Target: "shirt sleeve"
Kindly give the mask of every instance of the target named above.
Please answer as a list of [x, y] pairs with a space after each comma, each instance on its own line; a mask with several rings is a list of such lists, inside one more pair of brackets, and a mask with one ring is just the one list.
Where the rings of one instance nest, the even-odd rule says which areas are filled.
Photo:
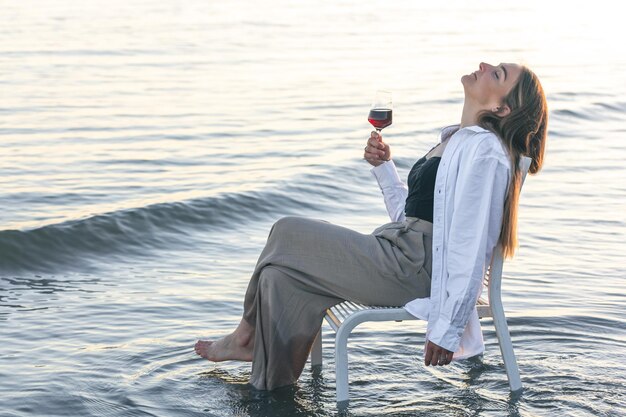
[[400, 179], [394, 162], [391, 160], [372, 168], [370, 171], [376, 179], [382, 192], [386, 208], [391, 221], [403, 221], [405, 217], [404, 209], [408, 192], [408, 186]]
[[489, 261], [499, 238], [507, 189], [509, 180], [509, 168], [500, 160], [494, 157], [480, 157], [475, 159], [459, 172], [455, 192], [454, 210], [452, 216], [448, 240], [446, 259], [448, 271], [446, 289], [442, 294], [440, 314], [429, 335], [429, 341], [455, 353], [459, 347], [461, 337], [475, 306], [482, 287], [485, 266]]

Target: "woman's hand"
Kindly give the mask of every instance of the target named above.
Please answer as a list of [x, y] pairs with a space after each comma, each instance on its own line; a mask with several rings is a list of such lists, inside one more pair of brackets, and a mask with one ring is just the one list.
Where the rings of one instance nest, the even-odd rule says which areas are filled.
[[437, 345], [430, 341], [427, 342], [425, 357], [425, 366], [432, 365], [432, 366], [441, 365], [439, 366], [448, 365], [452, 360], [453, 352], [447, 350]]
[[364, 159], [368, 161], [372, 166], [377, 166], [391, 159], [391, 154], [389, 145], [383, 142], [382, 137], [378, 132], [372, 131], [364, 150]]

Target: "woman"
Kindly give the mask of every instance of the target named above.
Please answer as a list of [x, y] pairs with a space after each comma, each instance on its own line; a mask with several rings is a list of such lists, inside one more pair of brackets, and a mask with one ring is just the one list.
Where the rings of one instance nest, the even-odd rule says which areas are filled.
[[413, 315], [428, 320], [425, 350], [425, 365], [447, 365], [454, 359], [460, 359], [480, 353], [484, 350], [475, 304], [482, 288], [482, 279], [496, 244], [501, 243], [506, 257], [512, 257], [516, 244], [517, 203], [521, 184], [520, 157], [526, 155], [532, 159], [530, 173], [538, 172], [542, 164], [547, 131], [547, 107], [544, 93], [537, 77], [526, 67], [508, 63], [495, 67], [481, 62], [478, 70], [462, 77], [465, 99], [460, 124], [443, 129], [439, 143], [414, 165], [409, 175], [408, 190], [398, 176], [388, 144], [373, 131], [363, 153], [379, 183], [392, 222], [379, 227], [370, 234], [364, 234], [323, 221], [296, 217], [286, 217], [275, 223], [253, 273], [245, 296], [243, 318], [233, 333], [217, 341], [198, 341], [195, 346], [196, 354], [212, 361], [237, 360], [252, 361], [251, 384], [258, 389], [270, 390], [296, 382], [303, 369], [326, 309], [345, 300], [372, 305], [404, 306]]

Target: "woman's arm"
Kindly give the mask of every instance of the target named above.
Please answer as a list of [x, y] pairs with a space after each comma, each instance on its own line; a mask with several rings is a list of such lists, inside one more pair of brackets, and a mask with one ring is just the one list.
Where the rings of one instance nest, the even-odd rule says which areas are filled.
[[371, 170], [377, 181], [382, 192], [389, 217], [393, 221], [403, 221], [405, 217], [404, 211], [408, 190], [406, 184], [401, 181], [394, 163], [391, 159], [391, 151], [389, 145], [384, 142], [381, 135], [377, 131], [372, 131], [364, 151], [364, 159], [374, 166]]
[[405, 212], [404, 212], [406, 200], [408, 193], [408, 189], [406, 184], [402, 182], [398, 174], [395, 164], [391, 160], [375, 167], [370, 170], [376, 179], [382, 192], [386, 208], [391, 221], [403, 221], [405, 218]]

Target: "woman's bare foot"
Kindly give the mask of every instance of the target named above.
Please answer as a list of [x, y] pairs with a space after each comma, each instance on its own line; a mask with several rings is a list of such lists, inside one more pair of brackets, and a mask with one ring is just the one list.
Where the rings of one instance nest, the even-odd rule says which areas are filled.
[[195, 352], [200, 356], [208, 360], [215, 362], [230, 360], [238, 360], [251, 362], [253, 357], [254, 337], [254, 329], [243, 320], [233, 333], [223, 338], [216, 341], [208, 341], [198, 340], [195, 345]]

